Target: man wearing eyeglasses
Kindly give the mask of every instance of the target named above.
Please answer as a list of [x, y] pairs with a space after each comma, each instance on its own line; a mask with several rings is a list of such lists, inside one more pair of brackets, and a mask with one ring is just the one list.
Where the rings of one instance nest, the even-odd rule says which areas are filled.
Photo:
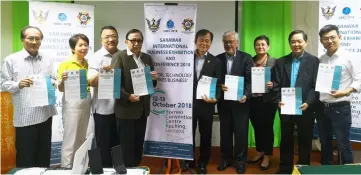
[[31, 75], [39, 75], [50, 76], [53, 84], [55, 87], [55, 75], [52, 74], [53, 70], [53, 61], [49, 55], [39, 50], [43, 36], [42, 32], [38, 27], [28, 26], [21, 30], [21, 38], [24, 48], [20, 51], [6, 57], [3, 61], [1, 75], [1, 90], [12, 93], [12, 100], [14, 109], [13, 124], [15, 128], [16, 166], [24, 168], [27, 167], [49, 167], [50, 163], [52, 126], [52, 116], [56, 115], [57, 111], [55, 105], [50, 105], [39, 107], [33, 107], [31, 103], [31, 98], [39, 98], [34, 96], [26, 89], [33, 85], [33, 80], [28, 77]]
[[339, 91], [334, 90], [328, 93], [320, 93], [320, 100], [324, 105], [324, 114], [321, 118], [321, 136], [320, 134], [322, 157], [322, 164], [330, 165], [333, 161], [333, 146], [332, 142], [333, 138], [333, 133], [335, 134], [336, 140], [341, 157], [341, 164], [349, 164], [354, 162], [352, 147], [350, 140], [350, 130], [352, 121], [351, 108], [352, 93], [361, 90], [361, 65], [359, 59], [353, 54], [341, 47], [340, 46], [341, 38], [338, 27], [334, 25], [327, 25], [319, 30], [320, 41], [326, 50], [326, 53], [320, 57], [320, 62], [323, 63], [333, 65], [340, 65], [342, 68]]
[[[217, 168], [220, 172], [232, 165], [233, 157], [235, 158], [236, 164], [236, 171], [239, 175], [245, 173], [246, 169], [245, 164], [247, 160], [248, 144], [249, 107], [247, 101], [251, 96], [251, 71], [253, 63], [252, 56], [247, 53], [238, 50], [239, 42], [239, 36], [237, 32], [233, 31], [228, 31], [223, 34], [223, 41], [225, 52], [216, 56], [221, 60], [222, 66], [222, 91], [218, 107], [220, 123], [221, 151], [221, 160]], [[224, 100], [224, 91], [229, 90], [224, 84], [226, 75], [240, 76], [244, 77], [244, 96], [237, 101], [232, 101]], [[235, 143], [233, 148], [233, 134]]]
[[103, 167], [113, 167], [111, 153], [111, 148], [119, 144], [119, 137], [117, 133], [116, 120], [114, 112], [115, 99], [98, 99], [98, 83], [99, 73], [100, 69], [107, 71], [111, 70], [111, 65], [112, 55], [113, 55], [121, 50], [117, 50], [118, 40], [118, 33], [116, 29], [112, 26], [104, 26], [101, 30], [100, 34], [101, 38], [102, 48], [96, 52], [95, 52], [93, 56], [88, 59], [89, 67], [88, 77], [90, 77], [90, 83], [93, 88], [92, 101], [92, 111], [94, 119], [95, 130], [95, 134], [97, 145], [100, 149], [102, 160]]
[[141, 52], [143, 41], [143, 34], [137, 29], [132, 29], [127, 32], [125, 42], [128, 48], [113, 55], [112, 66], [115, 68], [121, 69], [122, 73], [121, 84], [121, 98], [116, 100], [114, 109], [115, 111], [117, 127], [123, 154], [124, 163], [126, 167], [134, 167], [139, 166], [142, 158], [144, 140], [147, 121], [150, 111], [150, 95], [140, 96], [135, 95], [134, 93], [130, 70], [133, 69], [142, 68], [149, 66], [151, 70], [150, 74], [151, 74], [153, 81], [153, 86], [155, 87], [157, 83], [157, 73], [154, 69], [153, 62], [151, 56], [145, 53]]

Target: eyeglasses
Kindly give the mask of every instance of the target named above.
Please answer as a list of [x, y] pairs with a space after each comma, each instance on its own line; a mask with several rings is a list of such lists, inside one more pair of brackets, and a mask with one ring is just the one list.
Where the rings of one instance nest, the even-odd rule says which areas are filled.
[[227, 40], [229, 41], [223, 40], [223, 43], [226, 44], [232, 44], [236, 42], [236, 40]]
[[39, 37], [26, 37], [25, 39], [31, 42], [33, 41], [40, 42], [41, 42], [41, 38]]
[[321, 40], [325, 42], [330, 41], [328, 40], [335, 41], [337, 38], [337, 36], [331, 36], [329, 37], [322, 37]]
[[106, 40], [113, 39], [114, 40], [118, 39], [118, 36], [114, 35], [109, 35], [107, 36], [106, 36], [102, 39]]
[[198, 42], [200, 43], [204, 43], [208, 44], [211, 43], [211, 40], [207, 40], [206, 38], [206, 40], [202, 39], [199, 39]]
[[131, 44], [139, 43], [140, 44], [144, 41], [142, 40], [138, 40], [135, 39], [131, 40], [127, 40], [131, 42]]

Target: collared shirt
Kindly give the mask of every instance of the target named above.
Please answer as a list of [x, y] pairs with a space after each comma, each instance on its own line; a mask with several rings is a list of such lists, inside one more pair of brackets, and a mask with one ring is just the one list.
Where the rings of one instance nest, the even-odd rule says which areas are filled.
[[[86, 59], [82, 60], [84, 61], [84, 66], [81, 65], [77, 62], [78, 61], [72, 58], [70, 58], [66, 60], [60, 63], [62, 64], [59, 65], [58, 74], [58, 80], [61, 81], [62, 79], [62, 73], [68, 70], [79, 70], [83, 69], [86, 70], [86, 75], [88, 71], [88, 63]], [[90, 88], [88, 83], [87, 87], [87, 91], [90, 92]], [[87, 79], [88, 81], [88, 76]]]
[[299, 57], [294, 57], [292, 61], [292, 65], [291, 78], [291, 87], [295, 87], [295, 86], [297, 79], [298, 74], [301, 60], [303, 55], [303, 52], [302, 55]]
[[[348, 51], [343, 49], [344, 48], [340, 48], [336, 51], [337, 52], [330, 57], [326, 53], [320, 57], [320, 63], [323, 63], [333, 65], [338, 65], [342, 66], [341, 80], [340, 83], [339, 90], [346, 90], [351, 87], [355, 89], [358, 93], [361, 89], [361, 64], [359, 58], [358, 58], [354, 55]], [[349, 101], [353, 100], [351, 95], [347, 97], [347, 96], [339, 98], [335, 98], [330, 95], [326, 93], [320, 93], [320, 100], [323, 102], [332, 103], [344, 101]]]
[[30, 75], [41, 74], [45, 76], [51, 76], [53, 82], [55, 82], [56, 77], [53, 73], [53, 59], [45, 53], [39, 50], [37, 57], [33, 57], [24, 49], [20, 51], [10, 55], [4, 59], [2, 66], [1, 77], [1, 89], [10, 92], [12, 95], [12, 101], [14, 109], [14, 114], [13, 123], [14, 127], [23, 127], [38, 124], [46, 121], [52, 116], [57, 115], [57, 111], [55, 106], [51, 105], [40, 107], [31, 107], [30, 102], [30, 98], [37, 98], [32, 96], [29, 92], [24, 90], [26, 87], [22, 89], [19, 88], [19, 82], [26, 78]]
[[[101, 67], [105, 66], [110, 65], [112, 57], [112, 56], [103, 46], [101, 49], [94, 53], [95, 54], [88, 59], [89, 67], [88, 77], [92, 77], [98, 73]], [[97, 113], [102, 115], [106, 115], [113, 114], [114, 112], [114, 108], [115, 100], [113, 99], [98, 99], [98, 87], [94, 87], [92, 91], [92, 111], [93, 113]], [[116, 51], [119, 52], [119, 50]]]
[[232, 67], [234, 60], [236, 56], [236, 51], [235, 54], [232, 56], [228, 56], [226, 52], [225, 54], [227, 61], [227, 74], [230, 74], [231, 72]]
[[208, 51], [207, 53], [206, 51], [205, 55], [201, 56], [201, 57], [196, 54], [196, 63], [195, 61], [196, 67], [196, 71], [197, 79], [201, 78], [199, 77], [204, 64], [205, 59], [207, 56]]
[[133, 56], [133, 58], [136, 63], [139, 69], [140, 68], [144, 68], [145, 66], [143, 62], [140, 57], [141, 57], [142, 53], [140, 52], [139, 56], [137, 57], [134, 53], [129, 50], [129, 48], [127, 48], [127, 55], [129, 56]]

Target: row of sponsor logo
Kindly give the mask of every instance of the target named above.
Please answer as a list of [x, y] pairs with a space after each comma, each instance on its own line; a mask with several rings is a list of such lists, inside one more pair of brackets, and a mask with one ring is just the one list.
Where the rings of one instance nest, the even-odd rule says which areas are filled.
[[[342, 19], [353, 19], [356, 17], [352, 15], [355, 9], [356, 8], [347, 7], [339, 8], [341, 7], [333, 6], [327, 6], [325, 7], [321, 7], [321, 11], [324, 18], [328, 20], [332, 18], [335, 14], [338, 14], [340, 16], [337, 18]], [[359, 8], [357, 9], [359, 18], [361, 18], [361, 8]]]
[[[45, 23], [47, 21], [49, 14], [49, 10], [37, 9], [36, 10], [32, 9], [32, 12], [34, 20], [41, 24]], [[83, 26], [87, 26], [89, 24], [91, 17], [89, 13], [87, 12], [80, 12], [76, 15], [78, 16], [71, 16], [71, 18], [73, 18], [77, 19], [78, 23]], [[71, 25], [71, 23], [67, 22], [68, 20], [68, 15], [65, 13], [58, 13], [57, 16], [57, 21], [54, 21], [54, 24], [57, 25]]]
[[[185, 18], [180, 24], [182, 27], [182, 33], [193, 33], [195, 24], [193, 20], [190, 18]], [[147, 25], [148, 25], [148, 29], [152, 32], [155, 33], [159, 30], [162, 19], [157, 19], [151, 18], [153, 19], [146, 19]], [[163, 32], [178, 32], [176, 25], [176, 23], [171, 19], [170, 19], [165, 22], [166, 29], [165, 27], [163, 30]]]
[[[34, 20], [41, 24], [45, 23], [47, 21], [49, 14], [49, 10], [44, 10], [40, 9], [34, 10], [33, 8], [32, 12]], [[88, 12], [79, 12], [77, 16], [73, 16], [70, 18], [76, 18], [79, 24], [83, 26], [87, 26], [89, 24], [91, 17]], [[193, 33], [195, 24], [193, 20], [194, 19], [186, 18], [181, 23], [182, 29], [183, 29], [182, 33]], [[160, 27], [160, 26], [162, 19], [157, 19], [151, 18], [153, 19], [146, 19], [148, 25], [148, 29], [154, 33], [157, 32]], [[70, 26], [72, 24], [68, 22], [69, 16], [65, 13], [58, 13], [57, 16], [57, 21], [54, 21], [54, 25], [66, 25]], [[179, 32], [177, 31], [175, 22], [170, 19], [166, 21], [166, 28], [162, 31], [165, 32]]]

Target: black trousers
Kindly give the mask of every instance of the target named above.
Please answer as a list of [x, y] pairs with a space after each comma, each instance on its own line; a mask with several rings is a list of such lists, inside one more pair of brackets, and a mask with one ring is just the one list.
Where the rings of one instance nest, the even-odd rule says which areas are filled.
[[120, 143], [122, 147], [123, 157], [124, 163], [126, 167], [134, 167], [139, 166], [142, 159], [144, 139], [146, 130], [147, 121], [147, 117], [143, 116], [141, 118], [137, 119], [124, 119], [116, 118], [119, 137]]
[[106, 115], [102, 115], [97, 113], [93, 113], [95, 129], [95, 136], [97, 144], [97, 147], [99, 147], [102, 160], [102, 163], [103, 167], [113, 167], [111, 153], [111, 148], [115, 146], [119, 145], [119, 138], [118, 134], [117, 129], [115, 114]]
[[52, 116], [49, 119], [42, 123], [24, 127], [15, 127], [16, 134], [15, 135], [16, 159], [16, 167], [26, 168], [27, 167], [50, 167], [51, 146], [52, 126]]
[[312, 148], [312, 144], [314, 121], [314, 115], [312, 110], [306, 111], [308, 112], [303, 111], [303, 115], [299, 116], [293, 115], [280, 115], [281, 123], [281, 133], [280, 156], [280, 171], [286, 173], [292, 173], [293, 168], [294, 164], [293, 165], [294, 149], [294, 137], [293, 133], [294, 129], [294, 124], [298, 125], [297, 126], [298, 132], [298, 151], [299, 159], [297, 164], [302, 165], [310, 165], [310, 155]]
[[[247, 160], [248, 146], [249, 107], [248, 103], [244, 104], [240, 104], [239, 102], [231, 101], [222, 101], [218, 106], [219, 111], [220, 125], [220, 133], [221, 159], [231, 162], [233, 155], [234, 151], [234, 156], [238, 167], [241, 166], [245, 167], [245, 164]], [[233, 149], [233, 134], [235, 143]]]
[[322, 131], [321, 129], [321, 125], [322, 119], [324, 115], [324, 105], [321, 101], [317, 100], [312, 107], [313, 110], [315, 115], [315, 118], [317, 122], [317, 126], [319, 137], [322, 137], [319, 135], [323, 134], [320, 132]]
[[277, 108], [277, 104], [275, 103], [268, 103], [264, 102], [262, 95], [261, 97], [252, 97], [250, 100], [250, 120], [253, 126], [255, 134], [256, 148], [257, 152], [264, 152], [265, 155], [272, 155], [273, 153], [274, 134], [273, 127], [275, 115]]
[[322, 134], [320, 138], [321, 141], [322, 165], [332, 165], [333, 159], [333, 143], [332, 145], [333, 136], [335, 136], [338, 149], [341, 157], [341, 164], [349, 164], [354, 163], [354, 157], [352, 149], [352, 145], [350, 139], [350, 131], [352, 123], [352, 117], [351, 106], [350, 102], [342, 101], [343, 102], [330, 103], [332, 104], [324, 107], [324, 115], [322, 119], [321, 126]]
[[197, 125], [198, 122], [200, 137], [200, 155], [198, 159], [198, 164], [200, 164], [207, 165], [209, 161], [211, 153], [211, 147], [212, 131], [213, 119], [213, 115], [209, 116], [198, 116], [194, 115], [193, 118], [193, 151], [195, 151], [195, 136]]

